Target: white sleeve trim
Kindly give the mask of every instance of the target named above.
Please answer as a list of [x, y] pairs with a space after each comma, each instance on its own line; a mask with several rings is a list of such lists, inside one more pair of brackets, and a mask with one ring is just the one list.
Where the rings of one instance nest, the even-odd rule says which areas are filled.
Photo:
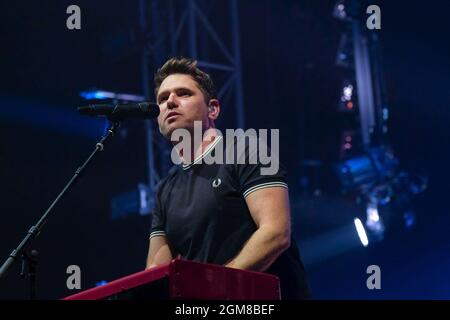
[[288, 185], [286, 184], [287, 183], [274, 181], [274, 182], [263, 183], [252, 187], [243, 192], [243, 195], [245, 199], [249, 194], [253, 192], [264, 188], [275, 187], [283, 187], [287, 189], [288, 189]]
[[149, 239], [149, 240], [154, 237], [157, 236], [166, 236], [166, 233], [163, 231], [155, 231], [151, 233]]

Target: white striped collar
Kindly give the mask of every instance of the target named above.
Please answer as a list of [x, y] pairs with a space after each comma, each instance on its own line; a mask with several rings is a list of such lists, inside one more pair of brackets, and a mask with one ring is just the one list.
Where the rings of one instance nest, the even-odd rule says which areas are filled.
[[195, 164], [199, 163], [206, 155], [210, 153], [219, 142], [222, 138], [222, 135], [218, 135], [215, 139], [207, 148], [204, 152], [200, 155], [191, 163], [187, 164], [183, 164], [183, 170], [186, 170], [193, 166]]

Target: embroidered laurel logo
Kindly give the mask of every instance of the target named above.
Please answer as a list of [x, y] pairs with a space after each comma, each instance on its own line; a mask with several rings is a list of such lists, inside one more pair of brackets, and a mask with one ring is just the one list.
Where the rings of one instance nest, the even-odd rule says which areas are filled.
[[219, 178], [215, 178], [217, 179], [213, 180], [212, 185], [214, 188], [218, 188], [216, 187], [220, 186], [221, 182], [221, 179]]

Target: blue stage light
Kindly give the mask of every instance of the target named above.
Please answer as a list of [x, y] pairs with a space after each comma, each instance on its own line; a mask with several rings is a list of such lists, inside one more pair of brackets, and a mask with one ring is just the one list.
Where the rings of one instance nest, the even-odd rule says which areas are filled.
[[369, 243], [369, 242], [366, 231], [363, 224], [359, 218], [355, 218], [354, 221], [355, 227], [358, 234], [360, 240], [364, 247], [367, 247]]
[[108, 282], [103, 280], [98, 282], [95, 284], [96, 287], [104, 285], [108, 283]]

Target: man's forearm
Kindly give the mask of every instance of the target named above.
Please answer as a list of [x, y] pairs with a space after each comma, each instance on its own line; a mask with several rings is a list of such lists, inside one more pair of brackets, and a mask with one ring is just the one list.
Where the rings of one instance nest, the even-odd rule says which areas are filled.
[[284, 234], [279, 233], [267, 226], [260, 226], [245, 244], [239, 254], [226, 264], [225, 266], [233, 268], [249, 270], [262, 272], [266, 271], [281, 253], [289, 247], [290, 243], [290, 236], [288, 233]]
[[151, 240], [155, 242], [150, 244], [149, 253], [147, 258], [146, 265], [146, 269], [147, 269], [163, 264], [170, 262], [173, 258], [171, 251], [166, 238], [164, 237], [155, 237]]

